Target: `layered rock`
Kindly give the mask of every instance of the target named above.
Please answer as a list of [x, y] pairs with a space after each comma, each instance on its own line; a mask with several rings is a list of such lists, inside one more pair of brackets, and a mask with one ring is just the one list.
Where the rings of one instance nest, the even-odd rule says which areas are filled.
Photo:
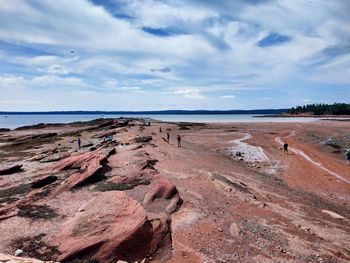
[[81, 184], [90, 177], [94, 175], [98, 170], [102, 168], [102, 164], [108, 159], [109, 155], [116, 151], [114, 148], [108, 150], [104, 151], [99, 149], [94, 151], [88, 152], [78, 155], [69, 157], [58, 162], [50, 166], [49, 165], [49, 169], [53, 171], [58, 171], [72, 169], [78, 169], [78, 171], [74, 173], [59, 187], [55, 193], [56, 195], [61, 193], [72, 188]]
[[140, 204], [129, 196], [124, 192], [116, 191], [110, 191], [101, 193], [84, 205], [74, 217], [65, 222], [61, 230], [55, 238], [51, 241], [52, 245], [57, 246], [61, 254], [57, 260], [62, 261], [71, 260], [77, 258], [83, 259], [94, 258], [101, 262], [114, 262], [118, 259], [125, 260], [135, 260], [144, 258], [151, 250], [152, 231], [152, 224], [148, 221], [146, 213]]
[[181, 205], [182, 201], [178, 192], [174, 184], [173, 185], [170, 181], [163, 177], [159, 175], [158, 175], [156, 176], [155, 176], [148, 192], [145, 196], [143, 201], [143, 205], [146, 206], [150, 204], [156, 199], [169, 199], [170, 201], [168, 205], [167, 205], [165, 209], [167, 213], [171, 213], [173, 212]]

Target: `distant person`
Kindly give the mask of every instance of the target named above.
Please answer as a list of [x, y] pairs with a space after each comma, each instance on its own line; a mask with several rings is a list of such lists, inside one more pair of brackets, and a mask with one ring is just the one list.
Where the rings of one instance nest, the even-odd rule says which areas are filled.
[[348, 149], [345, 153], [345, 157], [347, 161], [347, 164], [350, 164], [350, 149]]
[[286, 154], [288, 154], [288, 143], [284, 143], [283, 147], [285, 155]]
[[178, 147], [181, 147], [181, 136], [179, 134], [177, 135]]
[[170, 135], [168, 131], [167, 134], [167, 142], [170, 143]]
[[78, 147], [80, 150], [81, 146], [81, 140], [79, 136], [77, 140]]
[[113, 135], [111, 134], [109, 134], [108, 139], [108, 141], [112, 142], [113, 140]]
[[159, 128], [159, 132], [161, 133], [162, 132], [162, 128], [160, 126]]

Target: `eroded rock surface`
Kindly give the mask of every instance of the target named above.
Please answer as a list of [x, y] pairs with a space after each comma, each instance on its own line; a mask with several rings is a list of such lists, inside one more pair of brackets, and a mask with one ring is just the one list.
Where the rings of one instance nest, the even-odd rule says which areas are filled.
[[94, 258], [102, 262], [115, 262], [116, 259], [135, 260], [144, 257], [151, 251], [152, 231], [152, 226], [147, 218], [147, 214], [139, 203], [128, 196], [125, 192], [113, 191], [101, 193], [80, 208], [74, 218], [67, 220], [58, 234], [51, 242], [62, 253], [58, 258], [59, 261], [65, 261], [77, 258], [83, 259]]
[[[64, 125], [41, 125], [0, 134], [0, 155], [3, 165], [23, 164], [24, 170], [0, 177], [0, 251], [9, 255], [21, 249], [23, 257], [66, 262], [94, 262], [96, 257], [101, 262], [141, 262], [271, 262], [349, 262], [350, 204], [349, 185], [334, 174], [349, 180], [349, 167], [340, 154], [320, 143], [335, 135], [342, 140], [342, 145], [350, 144], [348, 139], [349, 124], [345, 122], [296, 124], [265, 124], [211, 124], [203, 125], [166, 123], [153, 121], [149, 126], [141, 119], [100, 120]], [[266, 162], [256, 158], [248, 159], [247, 151], [258, 149], [266, 155]], [[245, 149], [236, 157], [233, 141], [241, 141], [245, 134], [250, 134], [244, 141]], [[286, 140], [295, 151], [284, 155], [276, 138]], [[76, 140], [79, 135], [83, 145], [94, 144], [93, 148], [78, 147]], [[113, 133], [113, 142], [103, 142], [100, 138]], [[182, 147], [178, 147], [174, 139], [179, 133], [182, 137]], [[170, 135], [170, 141], [162, 140], [167, 131]], [[43, 163], [45, 157], [53, 163]], [[325, 170], [314, 164], [319, 162]], [[139, 142], [134, 141], [137, 137], [142, 138]]]

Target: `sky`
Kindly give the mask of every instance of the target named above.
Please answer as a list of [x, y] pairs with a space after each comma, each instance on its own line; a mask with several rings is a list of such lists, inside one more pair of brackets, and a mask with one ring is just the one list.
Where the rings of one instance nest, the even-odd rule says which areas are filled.
[[153, 0], [0, 0], [0, 111], [106, 110], [126, 110], [130, 111], [180, 109], [187, 110], [206, 109], [210, 110], [286, 108], [309, 103], [319, 103], [350, 102], [350, 0]]

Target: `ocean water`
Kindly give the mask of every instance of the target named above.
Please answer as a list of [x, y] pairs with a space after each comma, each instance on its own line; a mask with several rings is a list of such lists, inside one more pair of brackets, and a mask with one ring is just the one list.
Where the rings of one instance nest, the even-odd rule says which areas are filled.
[[86, 121], [101, 118], [135, 117], [140, 118], [149, 118], [157, 120], [175, 122], [247, 122], [310, 122], [319, 121], [321, 118], [305, 117], [301, 117], [295, 118], [291, 117], [287, 118], [273, 117], [253, 117], [260, 115], [238, 114], [198, 115], [197, 114], [191, 115], [182, 115], [158, 114], [154, 115], [150, 114], [124, 115], [119, 115], [107, 114], [103, 115], [97, 114], [62, 114], [58, 115], [54, 114], [50, 115], [40, 115], [35, 114], [31, 115], [0, 115], [0, 128], [8, 128], [12, 129], [23, 126], [41, 123], [68, 123], [78, 121]]

